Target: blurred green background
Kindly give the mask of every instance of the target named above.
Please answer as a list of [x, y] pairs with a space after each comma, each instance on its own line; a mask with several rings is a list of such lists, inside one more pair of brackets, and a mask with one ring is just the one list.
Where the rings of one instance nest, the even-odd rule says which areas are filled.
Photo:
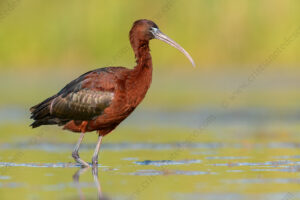
[[[72, 0], [59, 1], [55, 0], [46, 2], [35, 0], [1, 0], [0, 7], [1, 18], [0, 29], [0, 68], [7, 68], [13, 67], [32, 68], [87, 67], [113, 65], [133, 66], [134, 59], [130, 47], [128, 39], [128, 33], [134, 21], [141, 18], [153, 19], [164, 32], [188, 50], [200, 67], [226, 66], [244, 67], [259, 63], [299, 26], [300, 14], [300, 2], [296, 0], [242, 0], [238, 1], [232, 0], [192, 0], [188, 1], [178, 0], [165, 0], [139, 1], [135, 0], [117, 1], [100, 1], [92, 0], [88, 1]], [[151, 42], [155, 67], [172, 69], [187, 64], [187, 60], [176, 51], [159, 41]], [[299, 64], [298, 53], [300, 49], [300, 40], [296, 40], [276, 61], [277, 65], [291, 66], [295, 67]]]
[[[103, 191], [116, 199], [123, 199], [134, 192], [152, 177], [158, 177], [141, 195], [141, 199], [199, 199], [199, 194], [204, 195], [203, 199], [223, 199], [224, 194], [229, 199], [284, 199], [289, 194], [299, 197], [299, 167], [300, 71], [299, 67], [300, 33], [300, 0], [153, 0], [149, 1], [127, 0], [123, 1], [89, 0], [40, 1], [36, 0], [0, 0], [0, 188], [0, 199], [70, 199], [77, 197], [76, 188], [72, 183], [72, 176], [76, 169], [64, 168], [41, 168], [58, 162], [67, 163], [73, 162], [70, 152], [78, 136], [51, 126], [32, 130], [29, 126], [29, 108], [59, 91], [63, 86], [83, 73], [96, 68], [108, 66], [123, 66], [131, 68], [136, 64], [127, 35], [134, 21], [142, 18], [150, 19], [157, 23], [162, 31], [181, 45], [191, 54], [197, 65], [195, 69], [179, 51], [156, 39], [150, 43], [154, 67], [153, 82], [142, 105], [111, 134], [104, 138], [104, 147], [100, 154], [100, 163], [107, 167], [99, 168]], [[183, 161], [200, 161], [192, 164], [157, 166], [141, 166], [133, 162], [145, 160], [157, 161], [169, 159]], [[81, 156], [89, 162], [97, 138], [93, 133], [85, 138]], [[93, 185], [87, 185], [83, 192], [94, 198], [96, 191]], [[92, 179], [87, 172], [83, 177], [84, 183], [91, 183]], [[2, 162], [21, 165], [6, 169]], [[215, 117], [208, 123], [209, 116]], [[177, 151], [182, 152], [170, 158]], [[29, 163], [38, 165], [35, 169]]]
[[[67, 83], [81, 74], [92, 69], [108, 66], [120, 66], [133, 67], [135, 60], [128, 39], [128, 33], [134, 21], [141, 18], [151, 19], [159, 25], [160, 29], [184, 47], [192, 55], [198, 67], [194, 70], [188, 61], [180, 52], [160, 41], [156, 40], [151, 41], [151, 45], [154, 68], [153, 84], [149, 96], [144, 103], [146, 107], [178, 109], [185, 109], [193, 107], [215, 106], [225, 99], [230, 97], [239, 86], [249, 78], [261, 64], [266, 62], [271, 54], [276, 54], [270, 62], [259, 73], [255, 79], [239, 97], [239, 101], [232, 103], [233, 106], [254, 106], [297, 107], [299, 100], [298, 85], [294, 85], [299, 73], [299, 58], [300, 42], [298, 38], [300, 31], [300, 2], [296, 0], [243, 0], [239, 1], [231, 0], [220, 1], [216, 0], [191, 0], [187, 2], [182, 0], [165, 0], [139, 1], [135, 0], [119, 1], [85, 1], [73, 0], [44, 2], [35, 0], [0, 0], [0, 55], [1, 83], [0, 88], [3, 94], [0, 100], [0, 105], [15, 104], [28, 107], [46, 97], [55, 93]], [[283, 46], [283, 50], [276, 53], [276, 49]]]

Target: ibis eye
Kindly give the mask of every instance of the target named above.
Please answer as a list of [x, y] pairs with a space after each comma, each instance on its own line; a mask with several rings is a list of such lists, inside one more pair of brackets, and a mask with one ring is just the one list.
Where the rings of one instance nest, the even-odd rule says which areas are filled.
[[153, 37], [154, 39], [155, 37], [155, 36], [159, 30], [158, 28], [151, 27], [149, 31], [152, 35]]

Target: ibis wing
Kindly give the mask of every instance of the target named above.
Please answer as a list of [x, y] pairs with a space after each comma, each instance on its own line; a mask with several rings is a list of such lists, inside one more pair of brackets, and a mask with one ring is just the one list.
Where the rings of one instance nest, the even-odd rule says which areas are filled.
[[114, 92], [98, 91], [87, 89], [83, 89], [76, 92], [70, 92], [69, 94], [61, 95], [57, 97], [51, 102], [50, 107], [50, 114], [55, 117], [64, 119], [81, 120], [90, 120], [97, 116], [101, 114], [105, 108], [109, 106], [114, 96]]
[[99, 115], [102, 114], [103, 110], [110, 105], [114, 97], [114, 84], [110, 84], [105, 81], [104, 83], [105, 76], [109, 76], [111, 74], [107, 71], [102, 71], [93, 71], [85, 74], [76, 79], [63, 88], [51, 102], [49, 110], [51, 116], [62, 119], [79, 120], [90, 120]]
[[55, 124], [62, 125], [71, 120], [90, 120], [102, 114], [105, 108], [106, 108], [113, 102], [114, 94], [117, 84], [118, 76], [122, 75], [122, 72], [127, 71], [127, 69], [122, 67], [108, 67], [106, 68], [101, 68], [85, 73], [65, 86], [60, 92], [53, 96], [34, 106], [30, 109], [31, 113], [31, 118], [35, 120], [31, 125], [34, 128], [43, 125]]

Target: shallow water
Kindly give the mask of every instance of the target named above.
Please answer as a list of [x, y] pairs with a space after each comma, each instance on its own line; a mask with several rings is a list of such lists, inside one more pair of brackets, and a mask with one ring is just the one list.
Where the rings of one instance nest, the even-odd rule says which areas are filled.
[[[259, 121], [261, 115], [255, 112], [251, 113], [253, 120], [244, 120], [245, 124], [240, 126], [242, 119], [233, 115], [225, 124], [223, 120], [217, 120], [211, 125], [207, 124], [206, 128], [190, 128], [179, 119], [187, 113], [178, 113], [178, 117], [162, 125], [161, 120], [170, 120], [169, 115], [162, 113], [161, 118], [148, 118], [149, 113], [141, 110], [112, 134], [106, 137], [103, 143], [100, 155], [100, 163], [98, 167], [98, 179], [91, 169], [81, 170], [79, 166], [73, 162], [71, 154], [74, 144], [79, 135], [64, 132], [54, 127], [46, 127], [32, 130], [28, 127], [28, 123], [21, 123], [13, 120], [0, 127], [2, 133], [6, 132], [0, 143], [0, 199], [138, 199], [183, 199], [187, 200], [202, 199], [266, 199], [275, 200], [300, 199], [300, 133], [300, 127], [297, 123], [296, 110], [293, 120], [280, 121], [274, 117]], [[81, 158], [90, 161], [96, 140], [95, 134], [88, 134], [80, 151]], [[147, 127], [137, 123], [138, 120], [145, 121], [152, 125]], [[16, 109], [17, 114], [22, 115], [22, 111]], [[216, 115], [218, 119], [222, 119], [221, 115]]]
[[[224, 76], [225, 72], [200, 75], [196, 73], [193, 77], [180, 74], [176, 77], [170, 76], [168, 71], [167, 76], [161, 77], [156, 76], [149, 94], [141, 106], [112, 133], [104, 138], [99, 158], [98, 175], [90, 169], [81, 170], [71, 157], [71, 152], [79, 136], [51, 126], [34, 129], [29, 128], [29, 115], [27, 107], [52, 93], [65, 84], [66, 80], [65, 73], [54, 76], [37, 76], [20, 79], [27, 89], [25, 94], [21, 92], [14, 73], [10, 76], [1, 75], [3, 95], [0, 100], [0, 199], [23, 199], [28, 200], [51, 199], [98, 199], [115, 199], [119, 200], [142, 199], [209, 200], [222, 199], [291, 200], [300, 199], [300, 118], [299, 73], [274, 73], [259, 79], [234, 101], [234, 105], [228, 109], [222, 107], [222, 101], [229, 98], [233, 91], [248, 77], [249, 73], [243, 74], [230, 73]], [[80, 150], [80, 156], [87, 161], [91, 160], [97, 137], [92, 133], [86, 135]], [[183, 84], [179, 93], [177, 81]], [[50, 82], [54, 77], [58, 77], [56, 82]], [[71, 81], [74, 76], [66, 78]]]

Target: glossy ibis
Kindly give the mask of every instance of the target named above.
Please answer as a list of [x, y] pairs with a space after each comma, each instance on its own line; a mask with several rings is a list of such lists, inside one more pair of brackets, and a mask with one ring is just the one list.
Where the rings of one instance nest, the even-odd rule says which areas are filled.
[[61, 126], [68, 130], [81, 133], [78, 141], [72, 154], [73, 158], [84, 167], [89, 167], [88, 163], [80, 159], [78, 152], [81, 143], [86, 132], [97, 131], [99, 137], [97, 143], [92, 160], [92, 165], [96, 166], [98, 162], [98, 154], [103, 136], [109, 133], [119, 125], [139, 104], [143, 99], [151, 83], [152, 75], [152, 61], [150, 53], [149, 42], [152, 39], [158, 39], [167, 43], [181, 51], [190, 61], [195, 66], [194, 62], [190, 55], [178, 44], [161, 32], [156, 24], [149, 20], [142, 19], [135, 21], [129, 34], [130, 42], [134, 52], [137, 65], [132, 69], [128, 69], [124, 67], [106, 67], [90, 71], [80, 76], [65, 86], [62, 90], [30, 109], [31, 113], [31, 118], [35, 121], [30, 125], [34, 128], [44, 125], [51, 125], [55, 124]]

